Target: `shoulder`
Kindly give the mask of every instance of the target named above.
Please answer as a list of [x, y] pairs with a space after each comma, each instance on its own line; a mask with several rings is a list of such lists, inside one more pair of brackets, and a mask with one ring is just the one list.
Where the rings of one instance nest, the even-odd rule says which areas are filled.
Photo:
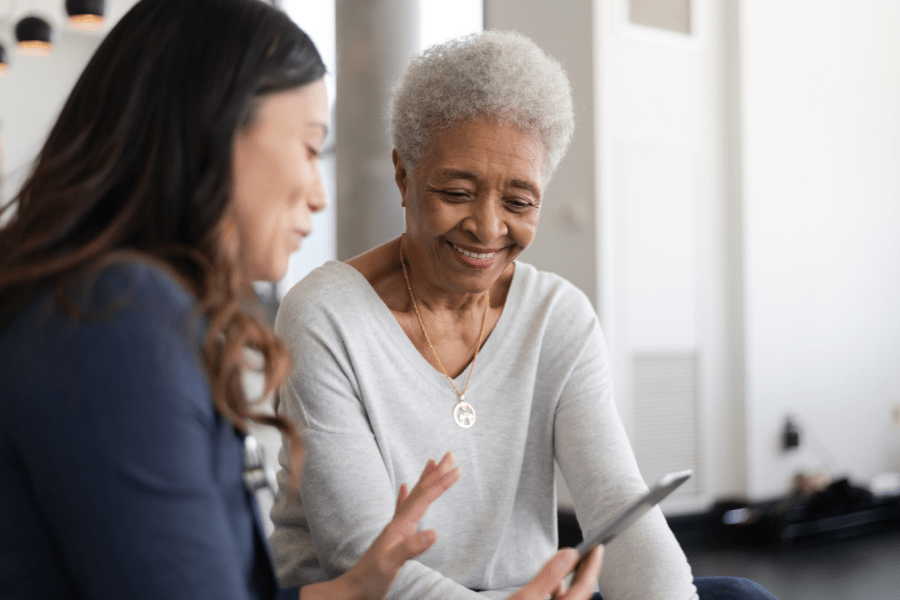
[[549, 353], [558, 358], [562, 355], [570, 356], [575, 361], [585, 348], [596, 343], [603, 344], [603, 337], [596, 311], [585, 293], [564, 278], [556, 274], [539, 270], [528, 264], [516, 262], [516, 271], [504, 312], [511, 309], [510, 330], [512, 335], [520, 339], [528, 339], [533, 345], [539, 343], [542, 354]]
[[129, 258], [112, 262], [103, 266], [85, 270], [74, 275], [63, 290], [63, 298], [68, 306], [60, 303], [56, 295], [55, 282], [46, 285], [36, 293], [2, 333], [5, 339], [35, 333], [36, 337], [55, 336], [70, 336], [84, 330], [95, 332], [120, 329], [130, 323], [149, 330], [156, 328], [174, 318], [181, 319], [195, 311], [196, 298], [180, 284], [176, 277], [163, 267], [148, 260]]
[[99, 407], [112, 411], [127, 398], [129, 407], [137, 406], [136, 398], [143, 398], [154, 406], [199, 406], [207, 414], [208, 384], [201, 357], [204, 323], [196, 308], [196, 299], [166, 269], [146, 261], [130, 259], [113, 263], [76, 276], [67, 295], [78, 312], [72, 316], [55, 301], [53, 291], [48, 289], [35, 297], [0, 336], [0, 380], [9, 377], [0, 387], [17, 396], [62, 400], [71, 396], [73, 405]]
[[280, 305], [276, 321], [276, 330], [289, 329], [327, 315], [333, 319], [356, 312], [370, 301], [374, 291], [362, 275], [353, 267], [345, 263], [334, 261], [329, 261], [311, 272], [287, 292]]
[[176, 352], [198, 354], [204, 329], [202, 320], [196, 309], [196, 299], [165, 268], [148, 261], [128, 258], [76, 274], [66, 288], [63, 296], [69, 307], [58, 301], [52, 284], [38, 292], [0, 335], [0, 355], [16, 361], [15, 356], [30, 356], [37, 363], [42, 361], [57, 368], [107, 363], [130, 366], [152, 351], [154, 357], [172, 356]]
[[173, 337], [192, 345], [199, 344], [204, 326], [198, 310], [196, 297], [185, 288], [173, 274], [164, 267], [148, 260], [130, 258], [114, 262], [79, 276], [71, 287], [71, 297], [76, 307], [84, 312], [84, 317], [76, 320], [75, 324], [112, 347], [123, 343], [162, 340], [171, 342]]
[[148, 260], [134, 259], [123, 259], [111, 263], [92, 272], [88, 272], [78, 277], [73, 287], [74, 299], [88, 309], [102, 308], [120, 304], [122, 308], [136, 310], [146, 309], [154, 312], [191, 310], [196, 304], [196, 298], [184, 288], [174, 275], [164, 267]]
[[591, 320], [596, 318], [595, 309], [585, 293], [566, 279], [552, 272], [542, 271], [527, 263], [517, 261], [513, 284], [510, 291], [519, 295], [518, 301], [524, 304], [523, 308], [538, 311], [553, 319], [572, 319]]

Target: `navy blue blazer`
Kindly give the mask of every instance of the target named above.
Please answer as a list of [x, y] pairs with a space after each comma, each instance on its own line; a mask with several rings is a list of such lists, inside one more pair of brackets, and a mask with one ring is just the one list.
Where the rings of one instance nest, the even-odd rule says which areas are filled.
[[196, 311], [196, 300], [164, 271], [143, 263], [133, 262], [106, 268], [95, 280], [80, 280], [75, 299], [93, 314], [73, 321], [55, 303], [49, 290], [40, 294], [0, 331], [0, 598], [9, 599], [242, 599], [275, 597], [277, 591], [255, 503], [242, 482], [243, 438], [216, 412], [200, 354], [204, 326]]

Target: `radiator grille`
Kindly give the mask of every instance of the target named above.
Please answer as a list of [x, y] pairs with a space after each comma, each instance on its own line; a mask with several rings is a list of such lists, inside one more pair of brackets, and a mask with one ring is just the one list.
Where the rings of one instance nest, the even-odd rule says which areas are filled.
[[700, 440], [697, 355], [693, 352], [670, 352], [666, 353], [641, 353], [633, 357], [633, 398], [634, 402], [633, 445], [637, 460], [646, 481], [650, 484], [667, 472], [691, 468], [695, 473], [684, 485], [673, 493], [673, 497], [697, 496], [701, 494], [703, 477], [700, 461]]

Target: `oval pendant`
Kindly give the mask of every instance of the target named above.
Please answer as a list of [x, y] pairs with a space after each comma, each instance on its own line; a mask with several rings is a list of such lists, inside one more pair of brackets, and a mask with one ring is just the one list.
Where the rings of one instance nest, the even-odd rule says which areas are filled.
[[455, 407], [453, 411], [453, 416], [456, 423], [463, 428], [470, 428], [474, 423], [476, 419], [476, 415], [473, 407], [469, 404], [461, 400]]

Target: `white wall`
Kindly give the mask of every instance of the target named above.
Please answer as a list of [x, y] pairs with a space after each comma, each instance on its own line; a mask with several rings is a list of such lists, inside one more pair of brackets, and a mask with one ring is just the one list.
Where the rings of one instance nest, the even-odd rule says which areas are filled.
[[52, 53], [46, 57], [31, 57], [18, 54], [15, 47], [14, 26], [28, 11], [30, 3], [20, 2], [16, 4], [19, 9], [5, 26], [9, 29], [0, 33], [0, 37], [10, 57], [10, 69], [0, 80], [0, 138], [2, 142], [0, 202], [7, 202], [17, 192], [32, 165], [74, 84], [106, 33], [137, 0], [117, 0], [109, 3], [106, 21], [102, 30], [95, 32], [76, 32], [65, 29], [65, 16], [62, 4], [36, 14], [49, 21], [56, 32], [55, 44]]
[[[744, 492], [743, 469], [733, 467], [744, 459], [740, 396], [729, 395], [724, 290], [728, 255], [722, 248], [724, 158], [722, 126], [721, 56], [717, 3], [701, 2], [702, 34], [694, 40], [625, 27], [618, 1], [590, 0], [551, 4], [538, 1], [486, 0], [486, 26], [520, 30], [565, 64], [575, 90], [576, 132], [573, 144], [548, 190], [540, 231], [525, 260], [569, 278], [595, 301], [611, 349], [617, 403], [627, 430], [634, 436], [631, 359], [638, 353], [652, 351], [687, 351], [701, 356], [700, 397], [711, 408], [699, 416], [726, 426], [700, 428], [708, 460], [696, 477], [699, 482], [692, 498], [676, 507], [685, 510], [707, 504], [714, 496]], [[655, 478], [654, 465], [642, 465], [646, 479]], [[564, 485], [560, 490], [560, 504], [570, 503]]]
[[[694, 352], [697, 358], [703, 478], [697, 502], [732, 496], [760, 499], [787, 493], [794, 473], [826, 466], [864, 486], [877, 471], [900, 471], [900, 430], [890, 424], [892, 408], [900, 402], [900, 163], [900, 4], [891, 0], [831, 1], [799, 0], [695, 0], [700, 37], [691, 41], [621, 26], [621, 0], [597, 0], [549, 6], [545, 3], [487, 0], [488, 26], [520, 25], [576, 74], [580, 114], [576, 139], [589, 140], [594, 147], [569, 153], [552, 187], [557, 203], [589, 193], [596, 219], [583, 239], [544, 221], [528, 260], [565, 275], [595, 297], [612, 352], [618, 403], [627, 427], [634, 435], [633, 359], [645, 352]], [[780, 433], [787, 415], [794, 414], [807, 431], [799, 452], [785, 453], [780, 448]], [[593, 188], [564, 173], [593, 152]], [[597, 253], [594, 262], [565, 254], [580, 238]], [[593, 20], [591, 30], [585, 34], [585, 14]]]
[[748, 492], [758, 498], [782, 493], [796, 469], [816, 468], [822, 463], [810, 438], [799, 453], [785, 454], [779, 450], [779, 431], [787, 414], [795, 414], [828, 452], [839, 471], [864, 484], [877, 471], [900, 471], [900, 429], [890, 427], [891, 406], [900, 401], [900, 149], [900, 4], [894, 0], [790, 0], [755, 0], [742, 2], [742, 78], [747, 338]]
[[99, 37], [76, 33], [62, 32], [51, 55], [47, 57], [30, 57], [17, 54], [14, 48], [7, 45], [8, 52], [12, 54], [10, 69], [0, 80], [0, 118], [2, 125], [0, 136], [3, 145], [2, 166], [2, 191], [0, 199], [7, 201], [16, 193], [31, 166], [72, 87], [99, 43]]
[[[600, 41], [595, 59], [600, 92], [598, 98], [601, 189], [599, 194], [602, 279], [601, 312], [609, 337], [622, 413], [646, 478], [652, 479], [681, 462], [696, 469], [691, 496], [669, 504], [669, 510], [695, 510], [720, 497], [744, 494], [743, 397], [734, 390], [733, 348], [728, 323], [733, 318], [729, 274], [740, 264], [727, 243], [729, 205], [736, 201], [727, 188], [729, 140], [726, 134], [729, 111], [728, 81], [723, 77], [733, 39], [723, 34], [728, 15], [719, 1], [695, 0], [691, 37], [629, 25], [623, 1], [598, 0], [595, 29]], [[646, 440], [663, 421], [653, 422], [652, 412], [670, 410], [663, 398], [657, 408], [651, 399], [637, 399], [637, 361], [646, 356], [690, 358], [695, 361], [695, 416], [674, 421], [662, 430], [658, 451]], [[696, 437], [695, 463], [689, 465], [691, 448], [677, 442], [681, 428], [690, 428]]]

